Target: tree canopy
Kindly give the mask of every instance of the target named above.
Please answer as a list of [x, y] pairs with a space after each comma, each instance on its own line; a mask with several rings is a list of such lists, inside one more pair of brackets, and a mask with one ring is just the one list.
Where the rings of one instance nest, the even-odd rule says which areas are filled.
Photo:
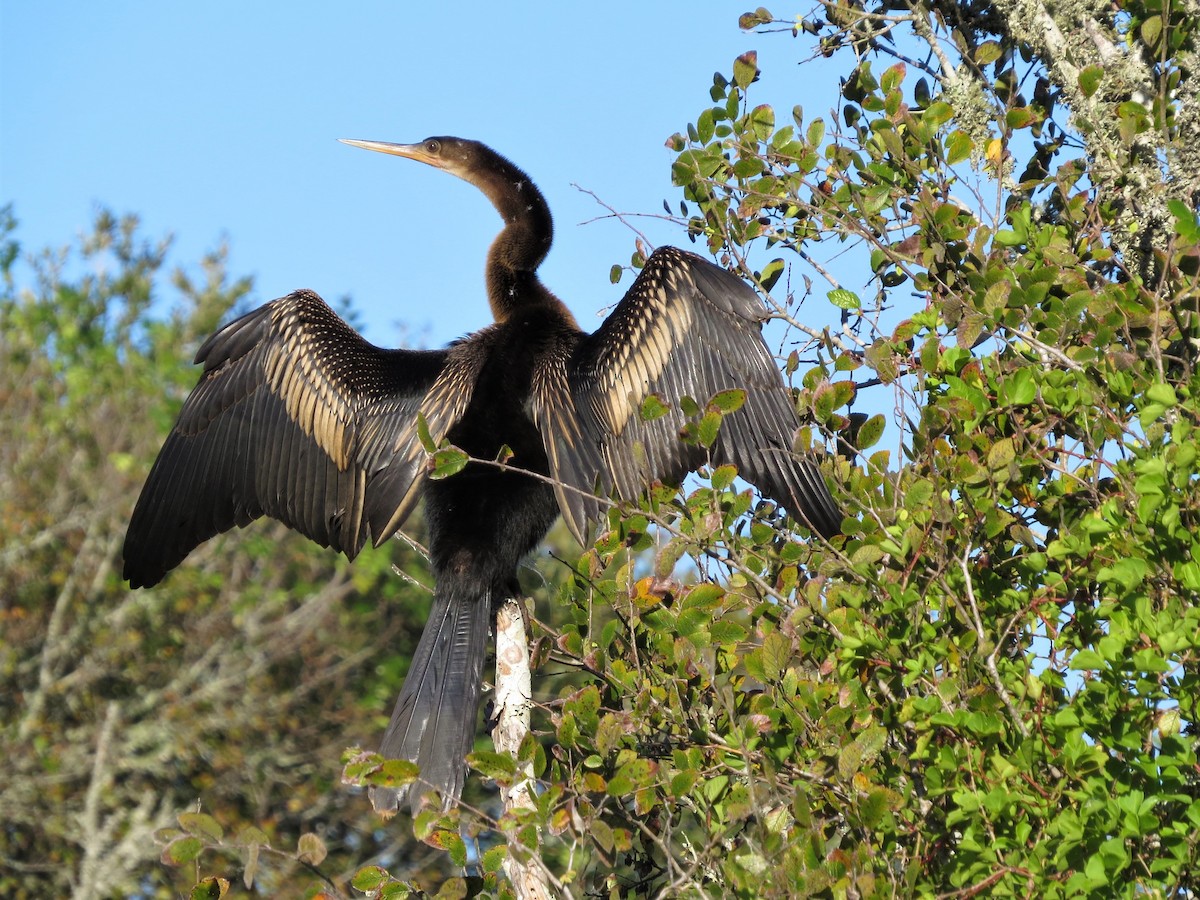
[[[497, 872], [507, 856], [541, 868], [561, 896], [1183, 896], [1200, 888], [1200, 780], [1195, 741], [1200, 624], [1200, 472], [1198, 465], [1200, 310], [1200, 111], [1194, 101], [1200, 10], [1188, 4], [905, 3], [828, 0], [800, 19], [760, 9], [741, 16], [749, 47], [790, 40], [798, 63], [822, 56], [841, 64], [840, 94], [782, 111], [758, 99], [771, 81], [752, 48], [715, 76], [707, 103], [672, 140], [680, 232], [759, 285], [779, 313], [773, 338], [809, 422], [801, 443], [828, 447], [823, 466], [848, 514], [844, 538], [806, 541], [722, 466], [683, 489], [655, 488], [640, 507], [613, 508], [598, 540], [579, 556], [563, 536], [528, 584], [537, 608], [534, 730], [513, 759], [480, 742], [472, 762], [480, 776], [508, 784], [528, 762], [540, 784], [533, 808], [506, 812], [478, 785], [460, 809], [380, 825], [352, 784], [405, 776], [343, 752], [347, 733], [373, 740], [401, 675], [423, 599], [418, 551], [403, 544], [348, 564], [267, 526], [214, 541], [158, 590], [131, 594], [117, 582], [116, 553], [138, 485], [194, 374], [181, 361], [245, 293], [214, 254], [196, 274], [176, 273], [170, 315], [157, 312], [165, 250], [105, 213], [78, 254], [112, 260], [111, 275], [65, 277], [58, 256], [43, 256], [35, 289], [17, 292], [9, 272], [17, 250], [9, 237], [0, 307], [0, 420], [9, 439], [0, 446], [3, 730], [11, 777], [0, 783], [0, 887], [8, 897], [58, 893], [220, 896], [244, 887], [273, 895], [404, 896], [416, 882], [450, 897], [511, 890]], [[720, 398], [691, 398], [688, 439], [709, 447], [727, 411]]]

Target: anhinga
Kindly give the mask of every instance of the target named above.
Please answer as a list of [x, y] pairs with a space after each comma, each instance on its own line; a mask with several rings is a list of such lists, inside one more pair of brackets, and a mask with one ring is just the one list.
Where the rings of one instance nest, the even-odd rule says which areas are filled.
[[[536, 273], [552, 242], [552, 218], [542, 194], [520, 169], [482, 143], [439, 136], [411, 145], [357, 141], [348, 144], [424, 162], [472, 183], [488, 197], [505, 223], [486, 256], [487, 291], [495, 323], [439, 351], [383, 350], [364, 341], [312, 291], [296, 291], [228, 324], [202, 344], [194, 360], [205, 368], [149, 474], [124, 543], [124, 575], [133, 587], [153, 585], [205, 539], [266, 514], [353, 559], [369, 537], [377, 547], [397, 531], [419, 498], [424, 497], [436, 591], [431, 612], [381, 746], [383, 756], [417, 761], [423, 784], [408, 791], [413, 810], [430, 786], [450, 802], [460, 795], [473, 738], [493, 606], [518, 595], [517, 565], [536, 547], [560, 513], [581, 544], [602, 507], [597, 495], [636, 498], [654, 480], [673, 483], [707, 461], [735, 464], [742, 476], [824, 537], [838, 533], [842, 519], [814, 461], [792, 452], [799, 416], [760, 331], [765, 312], [755, 293], [737, 277], [691, 253], [667, 246], [652, 253], [625, 297], [595, 333], [587, 334]], [[744, 405], [726, 418], [712, 449], [680, 440], [682, 396], [703, 403], [726, 388], [745, 390]], [[508, 470], [476, 462], [446, 480], [426, 479], [426, 454], [417, 432], [421, 415], [434, 441], [447, 440], [477, 460], [494, 460], [508, 447]], [[651, 393], [666, 399], [672, 412], [649, 421], [640, 412]], [[406, 792], [375, 789], [372, 798], [378, 809], [396, 809]], [[535, 478], [510, 471], [514, 467], [549, 477]]]

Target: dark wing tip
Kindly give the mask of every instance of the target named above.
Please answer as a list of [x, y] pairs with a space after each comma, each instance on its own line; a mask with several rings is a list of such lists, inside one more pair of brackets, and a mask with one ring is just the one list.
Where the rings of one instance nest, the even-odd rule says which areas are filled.
[[404, 799], [405, 789], [397, 789], [372, 786], [367, 789], [370, 801], [375, 812], [386, 818], [390, 818], [396, 814]]
[[815, 461], [805, 458], [799, 465], [800, 474], [799, 485], [799, 510], [811, 527], [825, 539], [829, 539], [842, 533], [842, 512], [833, 498]]
[[374, 811], [385, 819], [392, 818], [407, 801], [411, 815], [415, 818], [426, 804], [425, 797], [440, 797], [441, 803], [431, 802], [427, 804], [439, 808], [444, 812], [453, 807], [462, 791], [465, 778], [459, 778], [444, 786], [444, 792], [431, 785], [418, 781], [400, 788], [369, 787], [368, 794]]
[[130, 589], [150, 588], [159, 583], [163, 578], [165, 573], [152, 574], [148, 571], [142, 569], [126, 560], [122, 574], [123, 579], [129, 583]]
[[124, 558], [122, 573], [123, 580], [127, 581], [131, 589], [151, 588], [160, 583], [178, 563], [167, 565], [160, 559], [151, 559], [134, 554]]
[[130, 589], [150, 588], [162, 581], [171, 570], [180, 563], [186, 554], [176, 553], [173, 559], [160, 543], [146, 540], [144, 535], [139, 534], [137, 528], [137, 515], [135, 511], [135, 520], [131, 525], [122, 550], [122, 578], [129, 583]]
[[818, 534], [827, 540], [831, 539], [842, 533], [843, 516], [836, 506], [832, 505], [832, 499], [827, 496], [821, 502], [809, 503], [803, 512], [808, 523]]
[[162, 580], [168, 570], [151, 558], [151, 554], [146, 551], [146, 541], [140, 533], [139, 522], [141, 508], [135, 508], [122, 548], [122, 579], [128, 582], [131, 589], [146, 588], [153, 586]]

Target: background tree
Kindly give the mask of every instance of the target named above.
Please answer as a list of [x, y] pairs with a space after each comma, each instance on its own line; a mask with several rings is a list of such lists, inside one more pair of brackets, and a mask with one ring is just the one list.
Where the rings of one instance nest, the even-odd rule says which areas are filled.
[[[196, 374], [189, 361], [202, 340], [244, 300], [250, 282], [226, 277], [223, 251], [167, 277], [168, 241], [150, 242], [138, 233], [136, 218], [102, 213], [80, 246], [33, 257], [32, 289], [17, 291], [15, 223], [5, 210], [0, 303], [0, 673], [0, 746], [8, 763], [0, 787], [0, 889], [5, 897], [177, 896], [213, 866], [190, 863], [203, 846], [180, 826], [231, 848], [215, 865], [271, 896], [298, 896], [320, 877], [344, 884], [364, 860], [383, 854], [405, 877], [446, 870], [441, 855], [399, 830], [381, 830], [364, 797], [338, 786], [341, 752], [355, 740], [374, 741], [384, 726], [428, 604], [419, 554], [398, 544], [348, 565], [271, 522], [210, 542], [156, 590], [131, 592], [120, 578], [120, 545], [137, 492]], [[392, 575], [393, 562], [417, 581]]]

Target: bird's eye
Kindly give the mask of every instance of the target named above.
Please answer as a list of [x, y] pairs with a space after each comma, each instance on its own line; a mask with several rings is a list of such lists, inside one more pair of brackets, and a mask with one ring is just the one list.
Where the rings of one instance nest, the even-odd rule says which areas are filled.
[[439, 153], [441, 148], [440, 142], [436, 140], [431, 139], [426, 141], [425, 146], [428, 153], [433, 154]]

